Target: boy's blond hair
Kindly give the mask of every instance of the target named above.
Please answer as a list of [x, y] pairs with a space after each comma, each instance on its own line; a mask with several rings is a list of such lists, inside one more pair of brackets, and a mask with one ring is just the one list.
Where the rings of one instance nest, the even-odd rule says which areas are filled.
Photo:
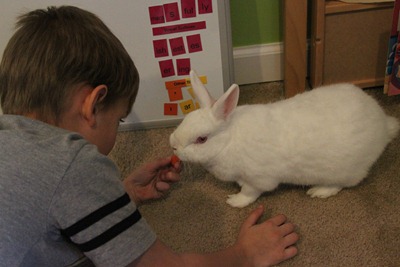
[[17, 24], [17, 30], [10, 40], [4, 52], [0, 67], [0, 92], [1, 104], [4, 114], [13, 114], [24, 115], [34, 112], [38, 118], [44, 121], [51, 120], [57, 122], [70, 105], [71, 94], [81, 85], [86, 84], [94, 87], [104, 83], [108, 88], [108, 92], [102, 103], [103, 107], [107, 108], [119, 99], [128, 99], [131, 108], [136, 97], [139, 84], [139, 76], [134, 63], [121, 43], [101, 20], [95, 15], [87, 11], [71, 6], [62, 6], [32, 11], [19, 17]]

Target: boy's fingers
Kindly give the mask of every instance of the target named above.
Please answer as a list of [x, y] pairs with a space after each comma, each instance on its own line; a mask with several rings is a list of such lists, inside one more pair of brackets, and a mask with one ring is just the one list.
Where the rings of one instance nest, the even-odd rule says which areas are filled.
[[158, 160], [159, 163], [159, 167], [162, 168], [168, 166], [171, 162], [171, 156], [164, 158]]
[[261, 205], [254, 210], [253, 210], [247, 218], [242, 225], [242, 227], [247, 228], [249, 228], [256, 224], [259, 219], [262, 215], [264, 211], [264, 207]]
[[285, 215], [281, 214], [279, 214], [269, 219], [269, 221], [270, 221], [276, 225], [279, 226], [285, 223], [287, 219]]
[[166, 191], [170, 189], [170, 185], [168, 183], [164, 182], [158, 182], [157, 181], [156, 186], [157, 191], [163, 192]]
[[291, 246], [295, 244], [299, 239], [299, 237], [297, 233], [293, 232], [289, 234], [284, 237], [286, 247], [287, 246]]
[[280, 230], [283, 235], [286, 235], [291, 233], [294, 232], [295, 229], [295, 225], [291, 223], [287, 222], [289, 223], [285, 223], [280, 226]]
[[287, 247], [284, 252], [284, 256], [285, 260], [289, 259], [295, 256], [298, 252], [298, 251], [297, 247], [293, 246], [289, 246], [291, 247]]
[[177, 162], [173, 165], [174, 169], [178, 172], [181, 172], [183, 169], [183, 164], [181, 162]]
[[170, 182], [178, 182], [180, 179], [180, 175], [177, 173], [176, 172], [165, 169], [166, 170], [162, 170], [161, 174], [159, 176], [161, 181]]
[[168, 181], [173, 182], [178, 182], [180, 179], [180, 175], [176, 173], [173, 172], [169, 172], [167, 175], [167, 177]]

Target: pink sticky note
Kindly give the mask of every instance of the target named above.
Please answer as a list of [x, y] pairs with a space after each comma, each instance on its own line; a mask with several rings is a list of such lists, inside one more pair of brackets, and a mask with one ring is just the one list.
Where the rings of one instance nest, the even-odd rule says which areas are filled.
[[156, 58], [160, 57], [164, 57], [169, 55], [168, 50], [168, 46], [166, 38], [161, 40], [153, 40], [154, 54]]
[[185, 75], [189, 75], [190, 69], [191, 69], [190, 60], [189, 58], [186, 58], [182, 59], [177, 59], [176, 62], [177, 68], [177, 72], [179, 76]]
[[163, 78], [166, 77], [174, 76], [175, 74], [174, 67], [172, 59], [168, 59], [170, 60], [159, 61], [160, 71], [161, 71], [161, 75]]
[[164, 26], [158, 27], [153, 27], [152, 30], [154, 36], [162, 35], [167, 34], [171, 34], [183, 32], [199, 30], [206, 29], [206, 21], [197, 21], [199, 22], [194, 22], [181, 24]]
[[178, 115], [178, 104], [174, 103], [165, 103], [164, 106], [164, 115], [170, 115], [174, 116]]
[[171, 51], [173, 56], [184, 54], [186, 53], [185, 47], [184, 44], [183, 37], [179, 37], [175, 38], [169, 39], [170, 47], [171, 47]]
[[201, 38], [200, 34], [194, 34], [196, 35], [192, 35], [185, 37], [187, 38], [188, 52], [190, 53], [199, 52], [203, 50], [202, 45]]
[[212, 0], [198, 0], [198, 4], [199, 14], [201, 14], [212, 13], [213, 11], [212, 4]]
[[189, 18], [196, 17], [196, 9], [195, 0], [181, 0], [181, 8], [182, 18]]
[[183, 98], [182, 88], [178, 87], [176, 88], [168, 89], [168, 93], [170, 101], [175, 101], [182, 100]]
[[149, 7], [150, 20], [151, 24], [156, 24], [163, 23], [165, 22], [164, 15], [164, 10], [162, 5], [158, 5], [160, 6], [153, 6]]
[[178, 3], [174, 2], [176, 3], [171, 3], [165, 4], [163, 5], [164, 9], [165, 18], [167, 22], [175, 21], [180, 20], [179, 10], [178, 5]]

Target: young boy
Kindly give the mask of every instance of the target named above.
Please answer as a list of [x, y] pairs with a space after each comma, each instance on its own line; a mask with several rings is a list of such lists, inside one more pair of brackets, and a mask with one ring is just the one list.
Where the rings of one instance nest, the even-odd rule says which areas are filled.
[[293, 257], [297, 252], [295, 245], [298, 238], [291, 223], [286, 222], [285, 216], [279, 215], [257, 225], [257, 221], [263, 213], [262, 206], [254, 210], [242, 225], [238, 239], [233, 246], [211, 254], [175, 253], [162, 243], [140, 215], [137, 205], [146, 200], [158, 198], [169, 189], [170, 184], [179, 181], [180, 163], [172, 166], [170, 157], [151, 162], [134, 172], [121, 183], [117, 168], [107, 155], [114, 145], [120, 120], [129, 113], [136, 97], [139, 84], [138, 73], [130, 57], [120, 42], [94, 14], [75, 7], [63, 6], [29, 12], [19, 18], [16, 31], [5, 49], [0, 67], [0, 97], [4, 115], [0, 116], [0, 250], [1, 266], [66, 266], [79, 263], [83, 254], [98, 266], [268, 266]]

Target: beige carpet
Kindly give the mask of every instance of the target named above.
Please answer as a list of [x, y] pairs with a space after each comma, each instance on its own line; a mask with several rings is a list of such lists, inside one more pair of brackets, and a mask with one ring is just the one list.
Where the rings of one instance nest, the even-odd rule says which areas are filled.
[[[258, 201], [243, 209], [232, 208], [225, 203], [227, 195], [237, 192], [239, 188], [235, 184], [219, 182], [199, 166], [186, 164], [182, 176], [182, 181], [174, 186], [167, 197], [161, 200], [151, 202], [141, 207], [141, 212], [164, 242], [177, 251], [190, 251], [207, 252], [217, 250], [233, 243], [237, 235], [239, 227], [251, 210], [261, 203], [267, 207], [264, 219], [278, 213], [285, 213], [296, 225], [302, 240], [298, 241], [299, 254], [294, 258], [279, 265], [282, 266], [391, 266], [400, 266], [400, 157], [398, 153], [400, 149], [400, 138], [396, 138], [387, 148], [381, 157], [371, 170], [369, 176], [357, 187], [341, 191], [338, 195], [327, 199], [313, 199], [306, 195], [307, 187], [302, 187], [283, 185], [273, 192], [265, 193]], [[111, 154], [124, 176], [136, 166], [156, 157], [172, 154], [168, 141], [172, 128], [119, 132], [116, 146]], [[282, 82], [241, 86], [241, 103], [267, 103], [282, 99]], [[400, 97], [386, 97], [381, 90], [370, 89], [366, 91], [377, 98], [388, 113], [400, 118]]]

